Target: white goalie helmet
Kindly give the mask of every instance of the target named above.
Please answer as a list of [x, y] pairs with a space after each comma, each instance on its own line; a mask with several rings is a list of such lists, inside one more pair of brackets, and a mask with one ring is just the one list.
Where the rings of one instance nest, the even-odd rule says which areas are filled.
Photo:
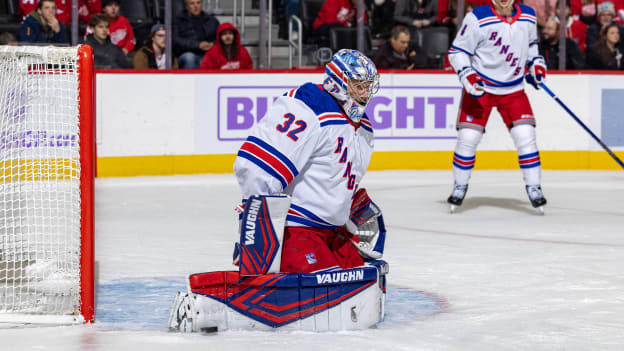
[[373, 62], [363, 54], [356, 50], [342, 49], [335, 54], [325, 67], [326, 76], [322, 86], [325, 90], [337, 99], [342, 106], [344, 111], [353, 122], [359, 122], [364, 113], [366, 108], [372, 97], [378, 91], [379, 85], [379, 75]]
[[[505, 9], [512, 7], [514, 3], [514, 0], [491, 0], [493, 4], [495, 7], [499, 7]], [[505, 2], [507, 3], [504, 3]]]

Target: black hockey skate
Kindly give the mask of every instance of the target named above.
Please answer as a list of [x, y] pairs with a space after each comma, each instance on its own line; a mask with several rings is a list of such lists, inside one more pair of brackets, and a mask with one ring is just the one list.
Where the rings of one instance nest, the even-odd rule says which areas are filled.
[[537, 185], [527, 185], [526, 188], [527, 193], [533, 207], [537, 209], [540, 214], [544, 214], [544, 205], [546, 205], [547, 201], [543, 195], [541, 188], [541, 186]]
[[462, 203], [465, 196], [468, 188], [468, 184], [462, 185], [454, 184], [454, 186], [451, 194], [448, 198], [447, 201], [450, 205], [450, 213], [454, 213], [457, 207], [459, 207]]

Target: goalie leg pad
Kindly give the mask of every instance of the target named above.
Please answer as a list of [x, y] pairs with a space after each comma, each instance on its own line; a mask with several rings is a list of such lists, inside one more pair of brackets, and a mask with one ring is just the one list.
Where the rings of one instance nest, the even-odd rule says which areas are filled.
[[251, 196], [246, 203], [244, 212], [242, 216], [240, 230], [240, 247], [235, 248], [234, 261], [239, 263], [239, 271], [241, 275], [256, 275], [279, 272], [281, 261], [282, 243], [286, 218], [291, 201], [289, 196]]
[[351, 269], [328, 271], [313, 273], [290, 273], [270, 274], [252, 277], [242, 277], [236, 271], [224, 271], [194, 274], [189, 277], [189, 292], [179, 294], [173, 306], [169, 325], [171, 329], [198, 332], [233, 329], [254, 330], [293, 330], [328, 331], [362, 329], [369, 328], [380, 322], [384, 318], [385, 278], [389, 268], [385, 261], [373, 261], [369, 264]]

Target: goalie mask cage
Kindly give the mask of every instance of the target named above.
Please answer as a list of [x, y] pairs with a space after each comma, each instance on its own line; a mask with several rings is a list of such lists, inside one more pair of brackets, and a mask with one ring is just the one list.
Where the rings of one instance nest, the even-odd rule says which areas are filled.
[[1, 172], [0, 195], [0, 322], [69, 324], [94, 321], [93, 236], [94, 125], [92, 121], [93, 79], [92, 51], [88, 45], [74, 47], [0, 46], [0, 162]]

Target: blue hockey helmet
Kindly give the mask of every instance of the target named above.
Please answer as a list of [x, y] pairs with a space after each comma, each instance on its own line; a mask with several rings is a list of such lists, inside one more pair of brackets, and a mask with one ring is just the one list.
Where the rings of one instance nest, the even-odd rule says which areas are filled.
[[373, 95], [376, 93], [379, 87], [379, 75], [373, 62], [367, 57], [357, 50], [341, 49], [332, 57], [331, 61], [326, 64], [325, 69], [326, 76], [323, 84], [323, 88], [337, 99], [350, 119], [357, 123], [364, 114], [366, 108]]

